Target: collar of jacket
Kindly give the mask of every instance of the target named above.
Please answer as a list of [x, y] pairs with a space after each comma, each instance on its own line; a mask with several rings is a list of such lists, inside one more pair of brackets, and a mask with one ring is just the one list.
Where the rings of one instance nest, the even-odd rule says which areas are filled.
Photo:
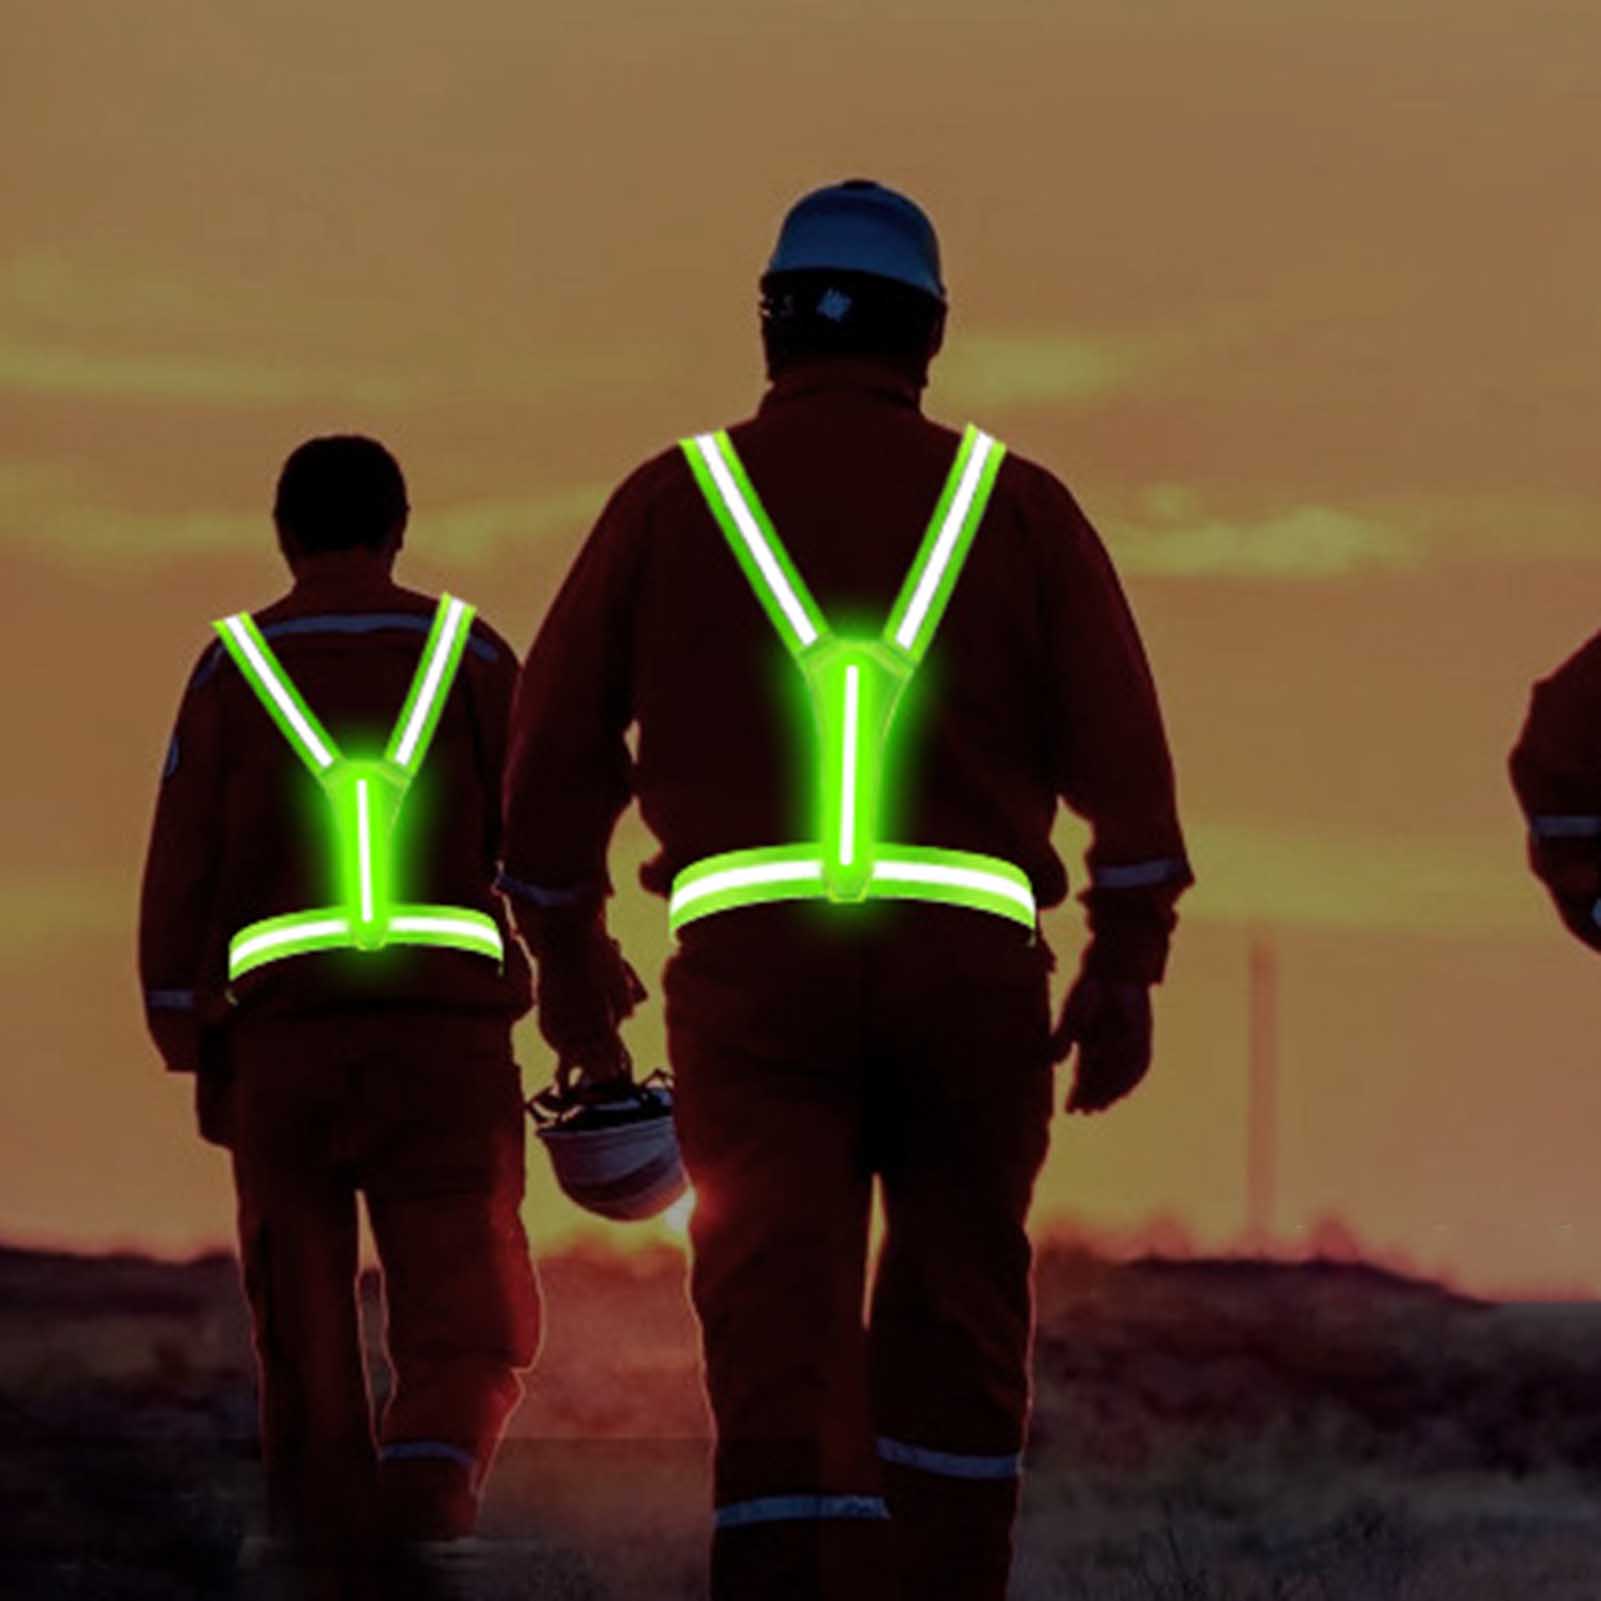
[[363, 551], [325, 552], [302, 563], [294, 575], [293, 596], [298, 601], [318, 604], [392, 598], [397, 591], [389, 565]]
[[760, 402], [759, 413], [764, 413], [797, 398], [822, 392], [843, 390], [872, 393], [917, 410], [922, 385], [902, 368], [877, 358], [833, 356], [804, 359], [787, 368], [774, 380]]

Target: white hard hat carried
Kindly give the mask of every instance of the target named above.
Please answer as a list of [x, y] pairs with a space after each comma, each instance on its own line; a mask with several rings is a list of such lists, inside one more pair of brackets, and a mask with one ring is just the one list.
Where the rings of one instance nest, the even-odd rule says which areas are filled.
[[643, 1220], [660, 1215], [688, 1189], [688, 1178], [682, 1164], [673, 1118], [672, 1080], [665, 1071], [659, 1069], [637, 1084], [627, 1072], [615, 1080], [568, 1091], [555, 1084], [529, 1099], [526, 1104], [551, 1160], [559, 1187], [576, 1204], [595, 1215], [618, 1221]]

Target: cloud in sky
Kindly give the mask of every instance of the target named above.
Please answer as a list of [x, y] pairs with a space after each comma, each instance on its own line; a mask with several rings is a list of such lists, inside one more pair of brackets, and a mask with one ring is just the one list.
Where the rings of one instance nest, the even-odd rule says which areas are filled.
[[1404, 497], [1378, 497], [1344, 505], [1285, 495], [1259, 509], [1241, 512], [1216, 510], [1203, 489], [1166, 483], [1136, 492], [1127, 512], [1111, 509], [1096, 521], [1121, 572], [1165, 578], [1237, 578], [1302, 581], [1409, 572], [1458, 565], [1592, 564], [1601, 559], [1601, 536], [1594, 507], [1580, 496], [1532, 490], [1526, 495], [1466, 495], [1456, 489], [1425, 489]]
[[39, 394], [205, 404], [212, 407], [249, 407], [319, 401], [395, 411], [417, 401], [424, 392], [415, 381], [402, 377], [364, 374], [336, 366], [321, 370], [272, 363], [178, 354], [126, 354], [4, 339], [0, 344], [0, 389]]
[[[0, 547], [20, 548], [67, 566], [125, 562], [133, 566], [150, 560], [228, 554], [256, 549], [273, 538], [267, 511], [217, 507], [174, 513], [122, 508], [84, 493], [67, 467], [0, 461]], [[612, 486], [594, 482], [559, 488], [544, 496], [498, 498], [416, 508], [413, 513], [414, 543], [432, 560], [473, 567], [555, 536], [569, 536], [576, 545], [603, 508]]]
[[932, 375], [943, 401], [976, 408], [1083, 404], [1126, 387], [1142, 368], [1142, 358], [1136, 348], [1047, 333], [990, 334], [965, 332], [939, 353]]
[[613, 489], [609, 484], [591, 483], [555, 490], [547, 496], [480, 500], [442, 508], [427, 514], [425, 535], [430, 559], [475, 565], [535, 540], [568, 533], [575, 538], [589, 531]]
[[[1532, 497], [1526, 502], [1426, 496], [1348, 508], [1306, 501], [1246, 514], [1227, 514], [1208, 508], [1203, 491], [1163, 484], [1138, 493], [1127, 516], [1113, 509], [1095, 519], [1122, 574], [1170, 579], [1241, 578], [1291, 582], [1414, 571], [1444, 563], [1594, 562], [1601, 559], [1601, 541], [1592, 507], [1575, 499]], [[206, 555], [250, 549], [271, 535], [264, 511], [215, 506], [170, 513], [119, 507], [65, 463], [0, 460], [0, 548], [24, 549], [64, 564]], [[413, 517], [417, 540], [433, 559], [475, 567], [553, 537], [578, 541], [591, 527], [615, 485], [597, 480], [558, 486], [543, 495], [492, 496], [441, 505], [420, 504]]]
[[1428, 552], [1416, 534], [1402, 525], [1379, 516], [1316, 503], [1297, 504], [1252, 517], [1225, 517], [1206, 511], [1198, 492], [1169, 484], [1144, 491], [1135, 517], [1108, 519], [1104, 532], [1110, 549], [1123, 572], [1166, 577], [1241, 577], [1305, 580], [1339, 577], [1362, 571], [1409, 569], [1422, 565]]
[[84, 936], [126, 933], [131, 941], [136, 915], [129, 880], [118, 875], [67, 871], [20, 870], [10, 866], [5, 870], [7, 917], [0, 924], [0, 963], [27, 965], [41, 959], [43, 945]]

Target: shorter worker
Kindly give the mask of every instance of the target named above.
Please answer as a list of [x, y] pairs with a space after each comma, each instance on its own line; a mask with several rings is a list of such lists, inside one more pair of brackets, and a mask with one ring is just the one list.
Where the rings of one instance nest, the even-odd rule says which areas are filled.
[[[257, 1349], [270, 1550], [318, 1573], [362, 1572], [373, 1536], [420, 1549], [472, 1531], [485, 1477], [539, 1341], [539, 1300], [519, 1210], [524, 1191], [523, 1106], [511, 1024], [530, 1008], [530, 972], [495, 895], [501, 773], [516, 661], [506, 642], [462, 601], [399, 588], [390, 575], [408, 523], [407, 486], [390, 452], [369, 438], [314, 438], [290, 454], [277, 485], [274, 519], [294, 587], [266, 608], [221, 619], [187, 682], [163, 773], [141, 897], [140, 967], [150, 1031], [170, 1070], [195, 1074], [202, 1136], [232, 1150], [243, 1273]], [[357, 1192], [363, 1192], [384, 1275], [393, 1388], [375, 1440], [357, 1316]]]

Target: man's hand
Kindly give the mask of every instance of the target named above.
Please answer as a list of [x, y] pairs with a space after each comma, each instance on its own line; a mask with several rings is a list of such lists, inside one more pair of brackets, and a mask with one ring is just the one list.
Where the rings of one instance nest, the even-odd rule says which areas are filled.
[[575, 943], [550, 949], [539, 959], [536, 1002], [541, 1035], [557, 1056], [561, 1072], [570, 1077], [575, 1068], [591, 1084], [627, 1074], [629, 1061], [616, 1029], [649, 994], [635, 971], [624, 958], [617, 941], [597, 930]]
[[1064, 1061], [1076, 1044], [1078, 1051], [1074, 1083], [1065, 1108], [1070, 1113], [1103, 1111], [1131, 1092], [1147, 1074], [1152, 1052], [1152, 1017], [1148, 985], [1137, 982], [1118, 982], [1084, 974], [1077, 979], [1064, 1005], [1061, 1018], [1051, 1041], [1053, 1062]]
[[603, 1101], [633, 1082], [631, 1055], [614, 1033], [607, 1046], [584, 1060], [564, 1058], [558, 1062], [555, 1077], [556, 1094], [565, 1102], [578, 1101], [582, 1102]]

